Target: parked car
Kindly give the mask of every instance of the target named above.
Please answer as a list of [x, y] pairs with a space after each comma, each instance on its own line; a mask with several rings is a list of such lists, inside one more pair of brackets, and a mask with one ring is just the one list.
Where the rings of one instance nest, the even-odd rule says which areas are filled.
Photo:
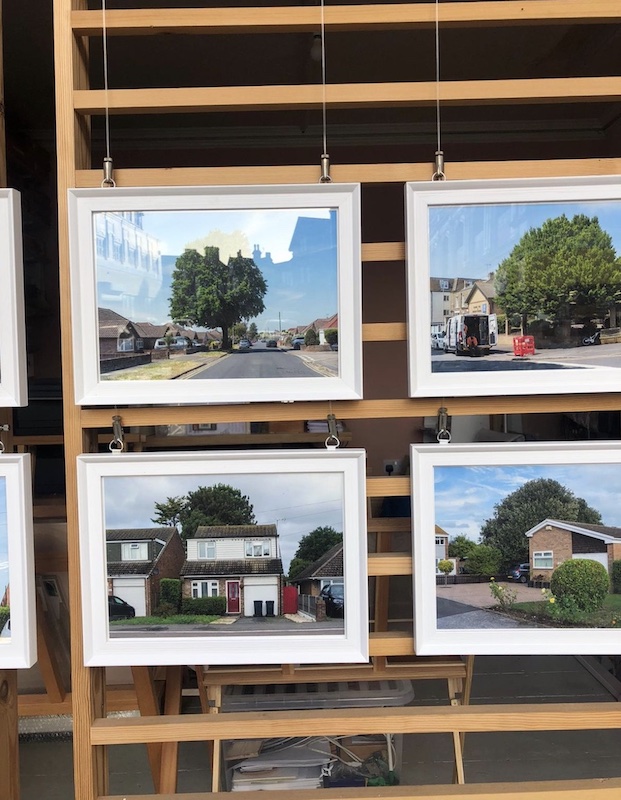
[[444, 348], [444, 332], [435, 332], [431, 334], [431, 348], [434, 349], [440, 350]]
[[319, 596], [324, 600], [326, 607], [326, 614], [330, 617], [344, 617], [344, 583], [332, 583], [322, 589]]
[[292, 348], [292, 349], [296, 350], [300, 350], [302, 345], [304, 345], [305, 341], [305, 337], [303, 336], [294, 336], [291, 342]]
[[115, 620], [130, 619], [135, 617], [135, 608], [117, 596], [113, 595], [108, 595], [109, 620]]
[[190, 342], [186, 337], [180, 336], [173, 336], [168, 339], [166, 338], [157, 338], [154, 344], [154, 349], [165, 349], [170, 348], [171, 350], [178, 349], [184, 349], [189, 346]]
[[239, 349], [242, 350], [246, 350], [250, 349], [251, 345], [250, 341], [247, 339], [241, 339], [239, 342]]
[[266, 346], [269, 348], [276, 348], [278, 345], [277, 340], [273, 339], [269, 339], [271, 340], [268, 340]]
[[522, 583], [528, 583], [530, 576], [530, 563], [523, 563], [510, 568], [509, 572], [507, 577], [513, 580], [518, 581]]

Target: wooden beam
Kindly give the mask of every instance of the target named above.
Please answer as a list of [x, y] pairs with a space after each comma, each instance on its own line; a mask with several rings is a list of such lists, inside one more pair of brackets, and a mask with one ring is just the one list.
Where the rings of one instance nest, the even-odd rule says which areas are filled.
[[[111, 10], [106, 11], [106, 29], [108, 35], [215, 34], [290, 32], [316, 32], [320, 24], [319, 7], [294, 7], [257, 8], [145, 9]], [[561, 3], [556, 0], [505, 0], [505, 2], [451, 2], [440, 4], [438, 11], [442, 27], [481, 27], [529, 24], [582, 24], [612, 22], [621, 19], [621, 10], [616, 0], [565, 0]], [[431, 28], [435, 24], [436, 4], [428, 3], [404, 4], [333, 6], [325, 7], [325, 28], [330, 31], [385, 30], [415, 27]], [[100, 36], [104, 25], [101, 11], [74, 11], [71, 20], [74, 33], [80, 36]]]
[[412, 556], [402, 553], [380, 552], [368, 555], [368, 575], [377, 577], [398, 576], [412, 575]]
[[[621, 92], [621, 76], [546, 78], [463, 81], [425, 82], [403, 82], [362, 84], [329, 84], [324, 94], [327, 108], [366, 108], [424, 107], [436, 104], [437, 92], [443, 106], [600, 102], [618, 102]], [[74, 91], [74, 108], [81, 115], [103, 115], [107, 108], [111, 115], [124, 114], [128, 115], [153, 114], [288, 110], [322, 108], [324, 97], [322, 85], [294, 85], [197, 87], [140, 89], [80, 90]]]
[[20, 794], [18, 732], [17, 693], [17, 670], [0, 670], [0, 797], [4, 800], [19, 800]]
[[267, 727], [273, 737], [299, 735], [301, 728], [306, 736], [323, 735], [327, 730], [334, 736], [378, 733], [388, 730], [395, 734], [425, 733], [535, 731], [591, 730], [596, 719], [598, 730], [613, 730], [621, 727], [621, 709], [618, 704], [600, 703], [548, 703], [538, 704], [386, 708], [305, 710], [302, 724], [299, 711], [242, 712], [214, 715], [185, 715], [162, 717], [95, 720], [91, 728], [91, 744], [96, 745], [112, 745], [142, 742], [199, 741], [215, 738], [222, 739], [261, 738]]

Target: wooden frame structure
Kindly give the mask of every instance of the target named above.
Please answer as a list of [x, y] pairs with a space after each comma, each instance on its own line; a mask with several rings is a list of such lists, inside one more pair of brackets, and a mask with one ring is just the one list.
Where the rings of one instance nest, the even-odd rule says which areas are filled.
[[[135, 668], [134, 676], [143, 716], [132, 720], [108, 719], [103, 668], [83, 668], [80, 607], [75, 457], [91, 450], [99, 430], [111, 427], [110, 410], [75, 407], [72, 398], [71, 316], [68, 277], [67, 188], [100, 186], [101, 169], [91, 169], [89, 133], [91, 115], [101, 115], [107, 105], [112, 115], [225, 110], [320, 108], [322, 97], [320, 85], [174, 89], [170, 88], [95, 90], [88, 87], [89, 38], [102, 36], [103, 13], [87, 9], [87, 0], [54, 0], [62, 333], [68, 528], [68, 563], [71, 585], [75, 791], [80, 800], [111, 800], [107, 794], [106, 746], [140, 742], [147, 743], [156, 787], [162, 800], [176, 797], [176, 749], [178, 741], [219, 740], [263, 732], [267, 713], [180, 715], [180, 677], [176, 668], [168, 668], [164, 697], [164, 715], [160, 715], [154, 673], [147, 668]], [[499, 706], [465, 707], [455, 695], [447, 708], [411, 708], [308, 712], [269, 712], [271, 729], [283, 735], [329, 730], [333, 734], [372, 732], [447, 732], [459, 748], [465, 731], [568, 730], [620, 727], [621, 713], [614, 704]], [[277, 7], [115, 10], [107, 13], [107, 35], [286, 33], [318, 29], [319, 7]], [[133, 408], [122, 411], [123, 425], [134, 426], [228, 421], [297, 420], [322, 417], [331, 412], [343, 420], [418, 417], [437, 413], [437, 400], [394, 399], [220, 407]], [[621, 8], [616, 0], [569, 0], [483, 1], [442, 3], [439, 7], [440, 24], [455, 27], [582, 24], [619, 24]], [[489, 81], [454, 81], [440, 84], [440, 101], [460, 105], [505, 103], [600, 102], [621, 96], [621, 77], [571, 78]], [[373, 675], [390, 675], [393, 661], [404, 660], [399, 670], [411, 677], [424, 677], [434, 665], [415, 659], [413, 636], [385, 630], [386, 582], [393, 576], [411, 574], [411, 556], [390, 551], [391, 522], [378, 522], [378, 552], [369, 556], [369, 574], [377, 578], [376, 627], [370, 638]], [[619, 796], [620, 780], [506, 785], [402, 788], [325, 791], [322, 797], [367, 800], [383, 797], [452, 798], [531, 797], [540, 800], [569, 800], [586, 795], [601, 800]], [[317, 182], [320, 166], [229, 167], [216, 168], [118, 169], [114, 176], [118, 186], [267, 184]], [[327, 31], [359, 31], [433, 26], [436, 4], [430, 3], [332, 6], [325, 9]], [[451, 163], [449, 178], [615, 174], [621, 172], [621, 158], [579, 160]], [[610, 395], [462, 398], [447, 402], [449, 414], [460, 414], [619, 409], [619, 397]], [[430, 105], [436, 100], [435, 83], [328, 85], [326, 99], [328, 108]], [[430, 179], [429, 163], [335, 165], [331, 172], [334, 181], [370, 184]], [[363, 261], [385, 262], [387, 269], [403, 269], [404, 245], [401, 241], [363, 245]], [[362, 326], [364, 342], [405, 340], [406, 325], [387, 320]], [[408, 478], [368, 478], [367, 498], [410, 494]], [[467, 693], [468, 671], [454, 661], [433, 674], [462, 682], [461, 688]], [[235, 676], [218, 676], [212, 686], [209, 672], [205, 678], [204, 699], [219, 686]], [[283, 667], [282, 680], [297, 676], [291, 668]], [[310, 800], [310, 792], [298, 792], [293, 800]]]

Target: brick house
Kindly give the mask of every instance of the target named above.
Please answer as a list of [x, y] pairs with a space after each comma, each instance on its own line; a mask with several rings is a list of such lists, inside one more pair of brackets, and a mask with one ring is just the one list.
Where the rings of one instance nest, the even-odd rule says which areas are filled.
[[621, 558], [621, 528], [586, 523], [561, 521], [552, 519], [545, 519], [525, 533], [529, 540], [529, 556], [531, 579], [540, 576], [542, 580], [549, 580], [555, 568], [568, 559], [588, 558], [602, 563], [610, 575], [613, 560]]
[[340, 541], [318, 559], [295, 576], [290, 582], [298, 586], [299, 593], [304, 595], [317, 596], [324, 587], [332, 583], [340, 583], [344, 582], [343, 573], [343, 545]]
[[255, 601], [262, 604], [262, 613], [268, 613], [266, 603], [272, 603], [273, 613], [279, 616], [282, 605], [283, 566], [279, 554], [278, 535], [276, 525], [253, 525], [199, 526], [194, 538], [186, 540], [186, 559], [181, 568], [183, 597], [194, 598], [214, 596], [226, 597], [226, 613], [255, 616]]
[[159, 527], [146, 529], [118, 529], [106, 531], [106, 545], [108, 588], [109, 594], [116, 595], [135, 608], [136, 616], [151, 615], [159, 603], [160, 595], [160, 579], [165, 578], [178, 578], [185, 558], [183, 543], [176, 528], [172, 527]]
[[143, 350], [143, 340], [133, 322], [114, 311], [106, 308], [98, 308], [98, 326], [99, 348], [100, 357], [116, 356], [120, 353], [135, 353]]

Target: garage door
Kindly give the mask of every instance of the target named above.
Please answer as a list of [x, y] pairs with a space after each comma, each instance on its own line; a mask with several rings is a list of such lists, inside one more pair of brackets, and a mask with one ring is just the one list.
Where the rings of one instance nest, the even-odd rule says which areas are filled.
[[588, 559], [596, 561], [600, 563], [608, 570], [608, 558], [607, 553], [591, 553], [587, 554], [573, 554], [572, 559]]
[[280, 614], [278, 598], [278, 577], [273, 577], [260, 579], [244, 577], [244, 616], [254, 616], [254, 602], [259, 600], [262, 604], [262, 614], [265, 615], [266, 611], [266, 601], [270, 601], [274, 603], [274, 614]]
[[136, 616], [146, 616], [145, 580], [142, 578], [118, 578], [113, 580], [113, 594], [117, 596], [134, 607]]

